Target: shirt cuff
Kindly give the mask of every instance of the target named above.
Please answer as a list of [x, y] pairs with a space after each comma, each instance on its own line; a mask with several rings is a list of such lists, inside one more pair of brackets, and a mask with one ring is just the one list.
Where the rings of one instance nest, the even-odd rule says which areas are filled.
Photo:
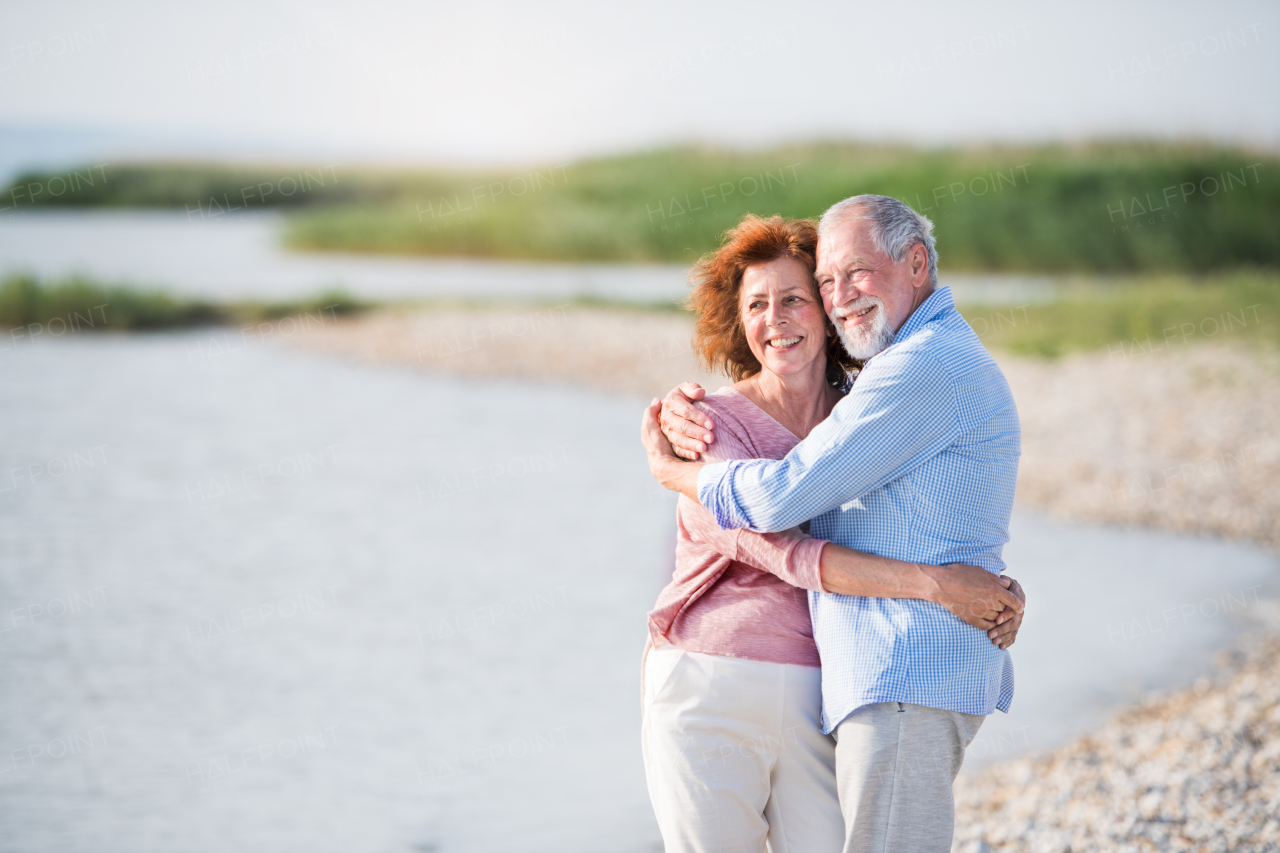
[[806, 538], [799, 541], [788, 556], [788, 568], [793, 580], [794, 585], [816, 592], [824, 592], [821, 582], [821, 571], [820, 562], [822, 551], [828, 540]]
[[697, 484], [698, 501], [712, 516], [722, 529], [728, 529], [723, 522], [722, 513], [717, 498], [721, 482], [728, 470], [729, 462], [718, 462], [704, 465], [698, 473]]

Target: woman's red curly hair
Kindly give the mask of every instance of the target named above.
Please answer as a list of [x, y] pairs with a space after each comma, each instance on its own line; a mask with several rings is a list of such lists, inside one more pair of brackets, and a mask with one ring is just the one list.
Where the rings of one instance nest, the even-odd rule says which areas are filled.
[[[725, 373], [736, 382], [759, 373], [762, 366], [751, 350], [742, 324], [739, 292], [744, 272], [749, 267], [785, 257], [801, 262], [812, 276], [816, 266], [817, 228], [809, 219], [788, 220], [776, 215], [766, 219], [748, 213], [736, 227], [728, 231], [720, 249], [701, 258], [689, 275], [694, 285], [688, 305], [697, 315], [693, 344], [700, 361], [707, 369]], [[837, 337], [831, 334], [826, 348], [828, 381], [843, 385], [849, 373], [862, 365], [848, 354]], [[811, 281], [813, 297], [821, 303], [816, 281]]]

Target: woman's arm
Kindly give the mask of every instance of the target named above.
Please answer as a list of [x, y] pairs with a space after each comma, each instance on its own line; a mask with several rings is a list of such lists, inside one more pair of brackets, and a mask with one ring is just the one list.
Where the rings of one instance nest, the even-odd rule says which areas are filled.
[[690, 540], [705, 545], [738, 562], [775, 575], [789, 584], [806, 589], [857, 596], [927, 600], [939, 604], [967, 623], [988, 632], [993, 643], [1003, 648], [1011, 645], [1020, 626], [1024, 603], [1022, 592], [1012, 579], [1002, 578], [976, 566], [957, 564], [942, 567], [923, 565], [870, 554], [806, 536], [795, 529], [776, 533], [762, 534], [744, 530], [722, 530], [706, 510], [692, 501], [681, 503], [679, 522]]
[[[820, 557], [821, 580], [824, 591], [846, 595], [927, 600], [940, 605], [967, 623], [988, 632], [993, 642], [1002, 647], [1011, 644], [1025, 606], [1025, 599], [1020, 586], [1010, 578], [998, 576], [979, 567], [960, 564], [933, 566], [907, 562], [865, 553], [827, 542]], [[1017, 625], [999, 630], [1016, 617]]]
[[707, 511], [695, 502], [682, 499], [679, 506], [678, 522], [684, 535], [692, 542], [702, 545], [730, 559], [774, 575], [791, 585], [812, 591], [823, 591], [819, 561], [825, 542], [811, 538], [795, 528], [777, 533], [761, 534], [743, 530], [722, 530]]

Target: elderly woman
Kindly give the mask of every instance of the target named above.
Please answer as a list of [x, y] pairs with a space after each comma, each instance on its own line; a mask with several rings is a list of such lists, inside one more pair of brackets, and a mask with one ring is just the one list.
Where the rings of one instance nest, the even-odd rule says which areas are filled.
[[[984, 630], [1005, 622], [991, 641], [1006, 644], [1021, 619], [1005, 608], [1008, 584], [973, 566], [929, 567], [866, 554], [810, 537], [798, 529], [775, 534], [720, 529], [704, 508], [683, 496], [678, 503], [676, 570], [649, 617], [649, 641], [644, 662], [642, 743], [650, 795], [668, 853], [680, 851], [764, 851], [766, 838], [773, 853], [840, 850], [845, 836], [834, 773], [834, 740], [821, 732], [820, 662], [811, 627], [806, 591], [931, 600]], [[812, 222], [748, 216], [728, 234], [724, 247], [702, 260], [694, 270], [695, 345], [702, 362], [731, 376], [736, 384], [709, 395], [698, 405], [713, 421], [717, 440], [707, 459], [781, 458], [830, 413], [849, 385], [856, 364], [841, 346], [826, 316], [814, 280], [817, 233]], [[660, 441], [656, 402], [646, 411], [644, 440], [651, 449]]]

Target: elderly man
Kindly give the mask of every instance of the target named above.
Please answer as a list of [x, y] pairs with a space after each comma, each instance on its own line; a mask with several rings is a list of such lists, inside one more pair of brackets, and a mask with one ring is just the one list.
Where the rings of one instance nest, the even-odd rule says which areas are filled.
[[[714, 515], [721, 527], [775, 533], [811, 520], [813, 535], [854, 549], [927, 565], [966, 563], [1001, 573], [1021, 447], [1019, 421], [1012, 394], [999, 368], [956, 309], [949, 288], [936, 286], [937, 259], [931, 223], [906, 205], [886, 196], [862, 195], [835, 204], [820, 220], [817, 277], [825, 308], [849, 353], [868, 362], [832, 414], [782, 460], [745, 460], [706, 465], [683, 461], [665, 447], [650, 459], [661, 483], [696, 499]], [[952, 783], [986, 714], [1009, 710], [1014, 684], [1010, 656], [982, 633], [930, 602], [811, 593], [812, 626], [822, 660], [823, 731], [835, 733], [838, 790], [846, 825], [846, 851], [949, 851], [955, 822]], [[689, 403], [703, 394], [699, 387], [686, 384], [664, 400], [663, 431], [675, 447], [694, 457], [714, 440], [709, 419]]]

